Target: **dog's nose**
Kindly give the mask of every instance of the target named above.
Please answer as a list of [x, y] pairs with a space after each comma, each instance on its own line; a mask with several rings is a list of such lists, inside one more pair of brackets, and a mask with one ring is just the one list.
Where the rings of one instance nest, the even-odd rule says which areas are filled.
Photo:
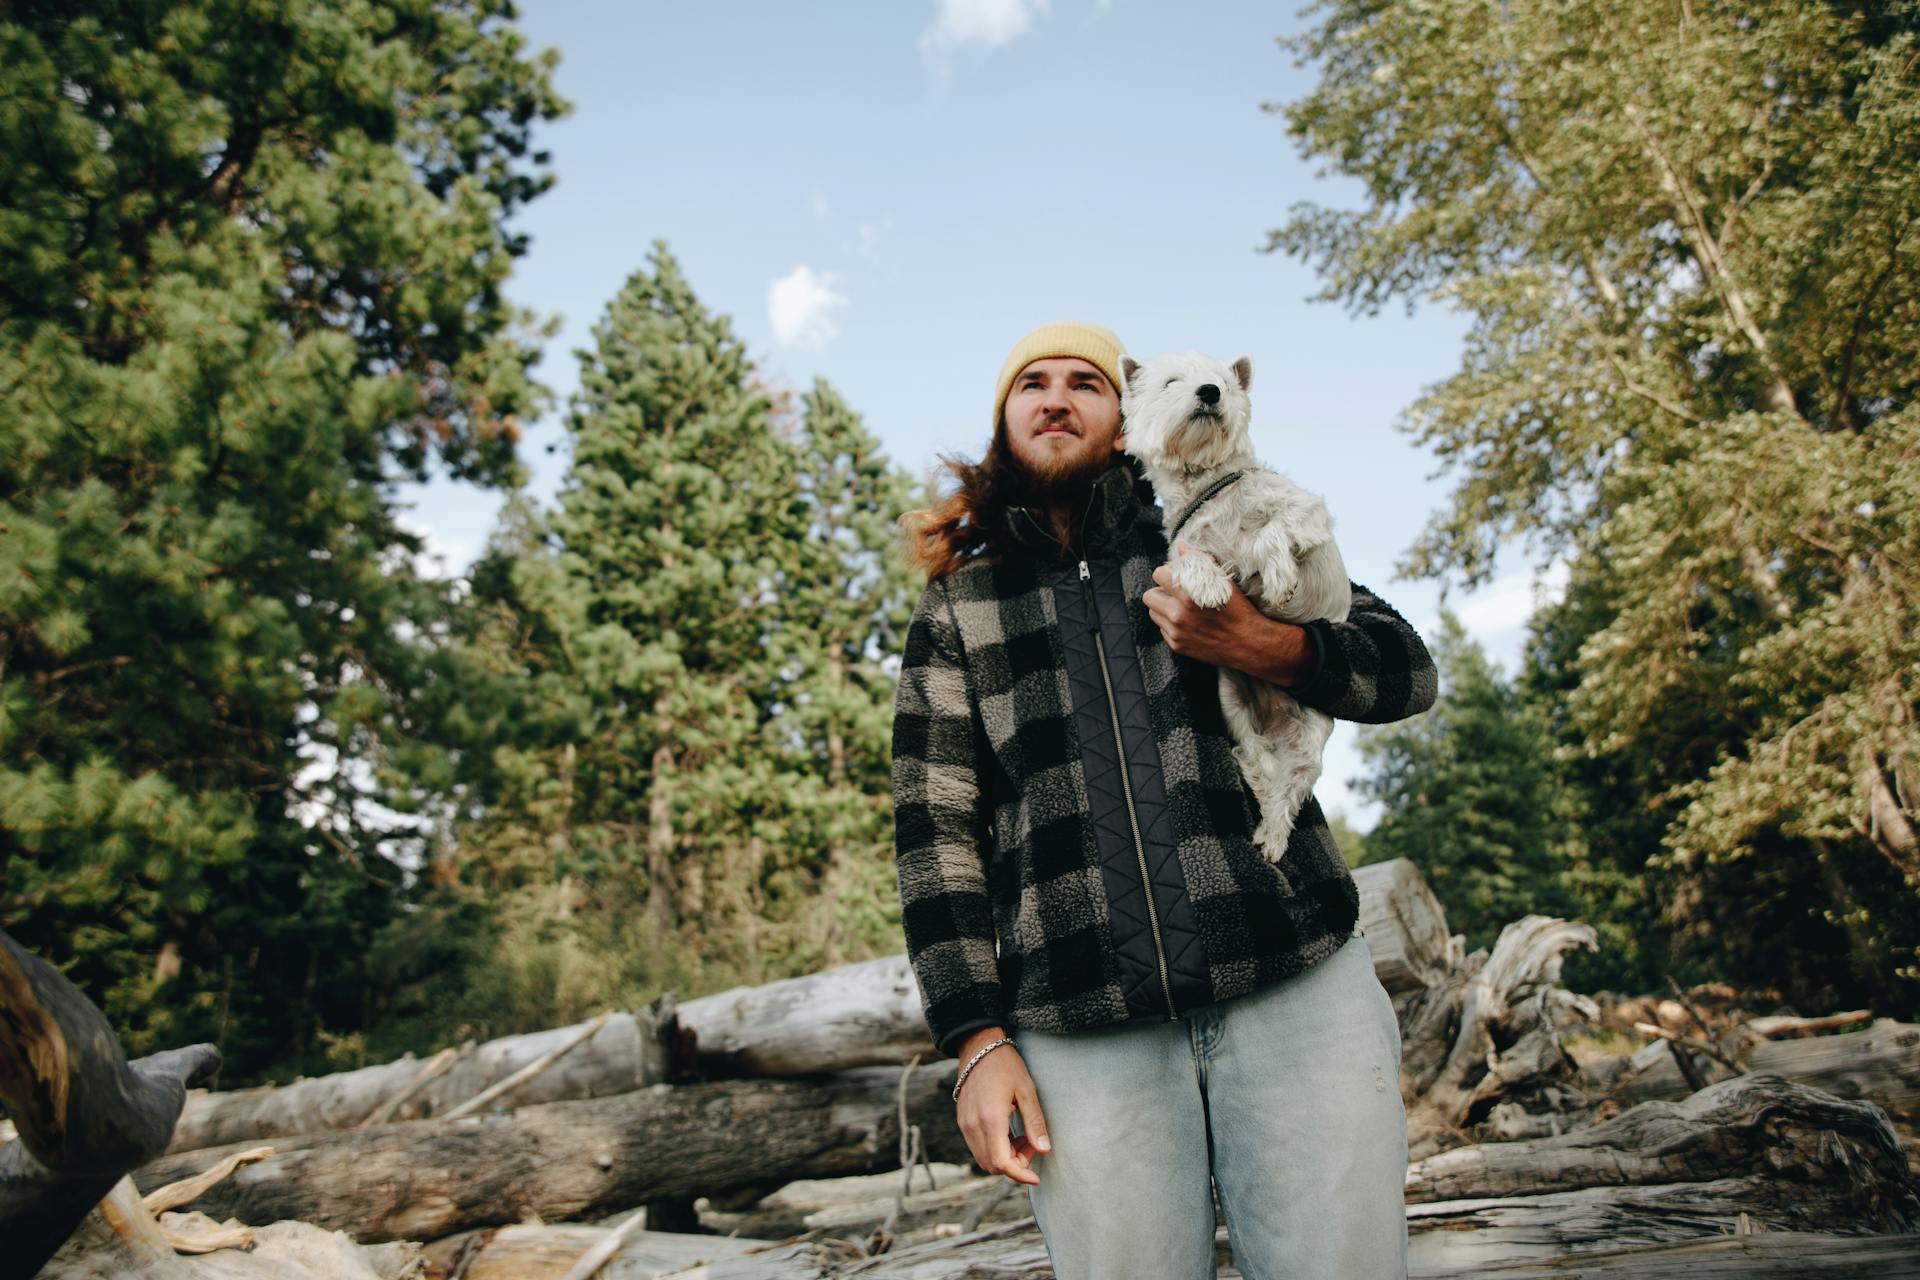
[[1220, 391], [1218, 386], [1214, 384], [1204, 384], [1197, 389], [1196, 394], [1203, 403], [1210, 406], [1217, 404], [1220, 397]]

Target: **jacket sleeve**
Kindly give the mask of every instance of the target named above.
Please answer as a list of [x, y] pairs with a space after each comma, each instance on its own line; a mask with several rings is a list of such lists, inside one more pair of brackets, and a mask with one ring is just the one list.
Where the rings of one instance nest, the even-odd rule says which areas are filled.
[[1403, 719], [1429, 709], [1437, 694], [1437, 671], [1423, 640], [1398, 612], [1364, 586], [1352, 582], [1352, 603], [1347, 620], [1336, 622], [1320, 619], [1306, 623], [1316, 655], [1312, 671], [1288, 691], [1301, 703], [1340, 719], [1369, 723], [1384, 723]]
[[935, 579], [925, 589], [909, 621], [897, 693], [892, 740], [892, 787], [895, 823], [896, 870], [908, 956], [919, 987], [924, 1015], [936, 1047], [953, 1057], [967, 1032], [1004, 1023], [986, 866], [992, 850], [991, 803], [975, 729], [976, 716], [958, 635], [943, 584]]

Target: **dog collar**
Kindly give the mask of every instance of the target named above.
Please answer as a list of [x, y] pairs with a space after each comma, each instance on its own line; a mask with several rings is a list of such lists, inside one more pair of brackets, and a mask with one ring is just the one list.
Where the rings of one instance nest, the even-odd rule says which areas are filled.
[[1189, 505], [1173, 524], [1166, 538], [1168, 546], [1172, 547], [1181, 528], [1207, 501], [1247, 473], [1247, 469], [1241, 469], [1229, 473], [1217, 479], [1205, 488]]

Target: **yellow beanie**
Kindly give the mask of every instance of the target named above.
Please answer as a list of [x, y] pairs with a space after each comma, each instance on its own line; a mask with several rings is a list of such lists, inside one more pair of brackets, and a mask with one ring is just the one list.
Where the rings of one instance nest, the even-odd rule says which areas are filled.
[[999, 373], [992, 418], [993, 429], [997, 430], [1014, 379], [1029, 363], [1044, 358], [1075, 357], [1089, 361], [1106, 376], [1118, 396], [1122, 389], [1119, 360], [1124, 348], [1117, 335], [1107, 328], [1083, 323], [1059, 322], [1041, 326], [1025, 336], [1016, 344]]

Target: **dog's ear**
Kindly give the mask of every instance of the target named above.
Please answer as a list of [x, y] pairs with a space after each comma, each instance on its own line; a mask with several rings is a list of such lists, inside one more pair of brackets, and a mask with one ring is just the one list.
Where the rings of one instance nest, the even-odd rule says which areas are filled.
[[1119, 366], [1124, 386], [1130, 388], [1138, 371], [1143, 366], [1124, 353], [1119, 358]]
[[1250, 356], [1243, 354], [1232, 363], [1231, 369], [1240, 387], [1244, 391], [1248, 390], [1250, 386], [1252, 367]]

